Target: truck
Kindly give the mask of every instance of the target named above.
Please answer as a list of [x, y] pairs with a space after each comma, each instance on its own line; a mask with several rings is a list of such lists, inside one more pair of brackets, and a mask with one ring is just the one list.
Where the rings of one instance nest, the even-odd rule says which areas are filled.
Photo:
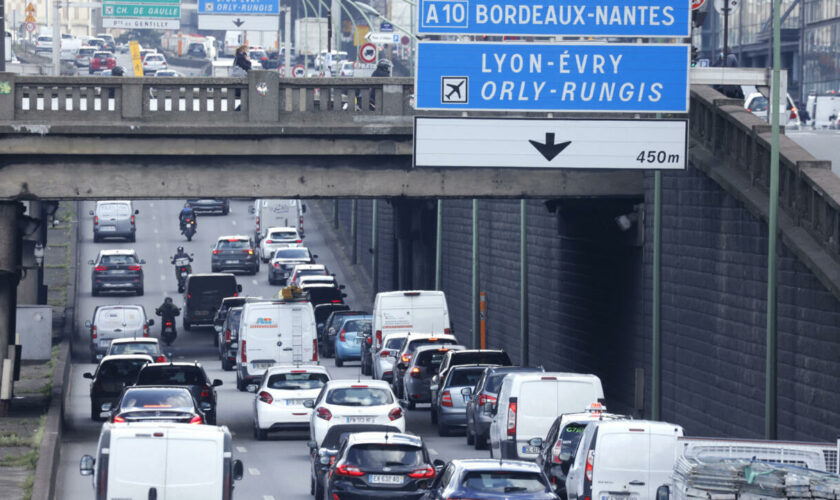
[[808, 110], [813, 127], [818, 129], [823, 128], [828, 128], [833, 129], [838, 127], [838, 119], [840, 119], [840, 93], [830, 92], [820, 95], [809, 95], [807, 99], [806, 109]]
[[303, 214], [306, 210], [305, 206], [299, 199], [260, 199], [251, 210], [256, 215], [255, 226], [255, 240], [259, 241], [264, 237], [269, 227], [295, 227], [300, 235], [304, 236], [304, 219]]
[[102, 427], [95, 456], [85, 455], [80, 459], [80, 475], [92, 476], [96, 500], [115, 498], [222, 500], [232, 498], [234, 481], [242, 479], [243, 467], [242, 461], [233, 459], [232, 439], [228, 427], [173, 423], [140, 422], [136, 423], [105, 423]]
[[317, 55], [327, 48], [328, 23], [326, 18], [314, 17], [316, 18], [300, 18], [295, 20], [294, 44], [296, 57]]

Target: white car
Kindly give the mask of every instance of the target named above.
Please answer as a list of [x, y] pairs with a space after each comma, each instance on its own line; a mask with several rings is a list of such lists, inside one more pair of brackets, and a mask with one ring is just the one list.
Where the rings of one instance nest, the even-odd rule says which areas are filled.
[[409, 333], [393, 333], [386, 336], [382, 341], [383, 347], [379, 350], [372, 353], [372, 374], [374, 379], [383, 380], [387, 375], [389, 378], [393, 376], [393, 367], [396, 357], [402, 348]]
[[[744, 107], [750, 112], [769, 123], [770, 121], [770, 112], [769, 99], [759, 92], [755, 91], [745, 95]], [[789, 129], [800, 129], [802, 124], [799, 115], [799, 111], [789, 93], [787, 99], [786, 109], [780, 110], [780, 117], [779, 124]]]
[[257, 440], [266, 440], [268, 432], [284, 430], [304, 430], [309, 428], [312, 409], [304, 407], [304, 402], [316, 398], [324, 385], [331, 379], [325, 367], [317, 365], [304, 365], [302, 366], [276, 366], [268, 369], [264, 375], [260, 386], [249, 386], [256, 394], [254, 401], [254, 435]]
[[294, 267], [289, 276], [288, 281], [288, 285], [292, 285], [299, 286], [298, 282], [300, 277], [308, 275], [325, 276], [329, 275], [324, 264], [299, 264]]
[[51, 50], [53, 45], [53, 40], [52, 36], [46, 35], [41, 35], [37, 37], [35, 44], [35, 48], [36, 52], [41, 51], [47, 50]]
[[272, 227], [267, 229], [266, 236], [260, 242], [260, 255], [264, 263], [268, 262], [273, 256], [276, 250], [281, 248], [301, 246], [302, 240], [296, 228], [292, 227]]
[[310, 421], [310, 435], [318, 447], [332, 425], [347, 424], [375, 424], [396, 426], [401, 432], [405, 432], [405, 413], [391, 389], [389, 384], [383, 381], [365, 381], [361, 382], [344, 380], [338, 381], [333, 380], [327, 383], [316, 400], [305, 402], [306, 407], [314, 409]]
[[329, 285], [338, 286], [335, 276], [328, 276], [305, 275], [299, 277], [297, 281], [297, 286], [304, 287], [305, 285], [318, 284], [325, 284]]
[[165, 56], [162, 54], [155, 53], [151, 53], [146, 55], [143, 59], [142, 65], [143, 65], [144, 74], [147, 73], [152, 74], [159, 70], [168, 68]]

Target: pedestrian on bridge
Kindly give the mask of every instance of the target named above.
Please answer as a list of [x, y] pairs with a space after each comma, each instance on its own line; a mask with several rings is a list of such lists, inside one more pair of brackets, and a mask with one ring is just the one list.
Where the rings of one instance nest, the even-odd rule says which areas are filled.
[[230, 77], [246, 77], [252, 66], [248, 53], [248, 45], [241, 45], [236, 49], [234, 62], [231, 68]]

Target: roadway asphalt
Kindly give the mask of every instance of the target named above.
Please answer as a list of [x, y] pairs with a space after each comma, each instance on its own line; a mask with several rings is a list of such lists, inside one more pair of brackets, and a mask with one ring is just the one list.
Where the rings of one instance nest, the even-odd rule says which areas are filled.
[[805, 149], [817, 159], [831, 161], [831, 165], [832, 170], [835, 174], [840, 175], [840, 148], [837, 147], [840, 142], [840, 130], [818, 130], [806, 128], [802, 130], [794, 130], [786, 131], [786, 135]]
[[[153, 318], [154, 310], [168, 294], [179, 306], [183, 304], [169, 259], [179, 244], [195, 255], [194, 272], [210, 272], [210, 249], [219, 236], [231, 234], [252, 234], [254, 227], [254, 217], [248, 213], [249, 201], [232, 201], [230, 214], [226, 216], [198, 216], [198, 233], [190, 243], [179, 234], [177, 217], [181, 201], [135, 201], [138, 210], [136, 243], [109, 241], [94, 244], [92, 240], [92, 217], [87, 215], [94, 205], [91, 201], [82, 204], [81, 240], [79, 244], [80, 273], [77, 299], [76, 352], [86, 352], [88, 335], [83, 327], [84, 321], [91, 318], [94, 307], [101, 304], [141, 304]], [[196, 360], [203, 364], [211, 379], [218, 378], [225, 382], [218, 390], [218, 423], [229, 427], [233, 435], [235, 454], [245, 464], [245, 477], [236, 486], [235, 494], [238, 498], [272, 500], [309, 498], [309, 463], [306, 444], [308, 433], [272, 434], [269, 441], [257, 442], [252, 436], [253, 394], [236, 391], [234, 372], [223, 372], [212, 339], [213, 329], [195, 328], [189, 332], [183, 331], [178, 321], [178, 338], [168, 350], [178, 360]], [[74, 500], [93, 498], [91, 478], [79, 476], [78, 468], [80, 456], [94, 453], [101, 424], [89, 420], [89, 382], [81, 375], [96, 368], [93, 364], [76, 362], [71, 368], [68, 404], [66, 408], [57, 491], [59, 500]], [[144, 267], [145, 296], [91, 296], [88, 260], [94, 258], [100, 249], [133, 248], [146, 263]], [[444, 438], [438, 436], [435, 428], [431, 425], [426, 407], [408, 412], [407, 430], [423, 437], [433, 457], [442, 459], [488, 457], [488, 452], [467, 447], [463, 433]], [[313, 215], [306, 219], [306, 244], [346, 287], [347, 301], [350, 307], [371, 310], [371, 299], [356, 284], [342, 280], [343, 273], [334, 250], [326, 245], [322, 229]], [[267, 267], [263, 264], [257, 276], [241, 275], [237, 277], [247, 295], [273, 296], [280, 288], [267, 284]], [[356, 362], [341, 368], [335, 367], [333, 358], [324, 362], [335, 379], [354, 379], [361, 376]], [[159, 324], [152, 327], [153, 336], [159, 336]]]

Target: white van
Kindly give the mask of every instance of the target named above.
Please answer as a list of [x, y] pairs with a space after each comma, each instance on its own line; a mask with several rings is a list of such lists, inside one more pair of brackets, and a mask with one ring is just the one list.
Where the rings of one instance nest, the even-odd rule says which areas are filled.
[[237, 388], [244, 392], [249, 384], [260, 383], [264, 372], [270, 367], [276, 365], [291, 365], [305, 363], [318, 363], [316, 326], [313, 307], [309, 301], [296, 299], [290, 300], [279, 299], [270, 301], [245, 303], [240, 317], [238, 357], [236, 370]]
[[431, 334], [451, 334], [451, 329], [448, 308], [444, 291], [393, 291], [378, 293], [375, 298], [373, 310], [372, 331], [375, 332], [372, 341], [372, 349], [374, 353], [380, 349], [382, 338], [392, 333], [413, 332], [419, 332]]
[[258, 240], [264, 238], [269, 228], [276, 227], [292, 227], [296, 228], [300, 236], [304, 236], [304, 225], [303, 214], [306, 209], [300, 200], [292, 199], [259, 199], [253, 210], [256, 216], [256, 230], [258, 234]]
[[587, 425], [578, 447], [574, 463], [570, 469], [566, 481], [566, 489], [569, 500], [588, 498], [610, 498], [618, 491], [621, 499], [639, 500], [656, 498], [657, 487], [670, 481], [678, 454], [678, 439], [683, 436], [682, 426], [670, 423], [649, 421], [619, 420], [613, 421], [594, 422]]
[[242, 462], [232, 458], [232, 438], [226, 426], [143, 422], [119, 424], [104, 423], [101, 430], [96, 458], [89, 455], [83, 456], [80, 463], [80, 474], [92, 477], [97, 500], [124, 498], [171, 500], [220, 500], [232, 498], [233, 482], [242, 478], [243, 468]]
[[489, 431], [491, 456], [512, 459], [536, 460], [540, 447], [529, 443], [533, 438], [544, 438], [556, 417], [566, 413], [576, 413], [585, 411], [591, 403], [603, 401], [604, 395], [600, 379], [596, 375], [556, 372], [543, 373], [513, 373], [504, 378], [494, 410], [495, 412]]

